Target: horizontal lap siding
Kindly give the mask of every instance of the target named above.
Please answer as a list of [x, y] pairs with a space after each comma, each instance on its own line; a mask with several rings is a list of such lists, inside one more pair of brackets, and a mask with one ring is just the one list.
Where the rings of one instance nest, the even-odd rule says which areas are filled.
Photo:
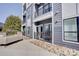
[[[54, 18], [54, 42], [55, 44], [67, 47], [79, 50], [79, 44], [72, 43], [64, 42], [62, 38], [62, 6], [61, 5], [63, 4], [59, 3], [54, 3], [53, 6]], [[63, 34], [63, 36], [64, 36], [64, 35]]]
[[62, 35], [62, 16], [61, 7], [61, 3], [56, 3], [54, 4], [53, 5], [54, 18], [54, 43], [61, 43]]

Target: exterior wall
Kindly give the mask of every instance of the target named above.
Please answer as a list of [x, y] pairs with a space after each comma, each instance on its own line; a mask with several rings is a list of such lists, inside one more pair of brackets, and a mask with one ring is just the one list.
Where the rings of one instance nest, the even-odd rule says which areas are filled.
[[[52, 23], [52, 9], [51, 11], [43, 14], [39, 16], [33, 18], [33, 36], [34, 34], [33, 38], [36, 38], [36, 34], [37, 30], [36, 32], [36, 27], [42, 25], [44, 26], [45, 24]], [[34, 16], [35, 14], [35, 13], [37, 9], [34, 9]], [[51, 42], [52, 42], [52, 41], [51, 40]]]
[[[74, 17], [78, 15], [77, 12], [78, 14], [78, 9], [75, 8], [78, 8], [75, 3], [73, 4], [74, 3], [70, 4], [57, 4], [59, 3], [55, 4], [57, 3], [53, 4], [54, 6], [53, 5], [54, 13], [54, 23], [55, 21], [54, 26], [54, 42], [55, 44], [67, 47], [75, 49], [78, 49], [79, 51], [79, 43], [77, 42], [65, 41], [64, 38], [63, 25], [63, 19]], [[70, 8], [71, 8], [71, 9], [70, 10]], [[56, 13], [57, 12], [59, 13]]]
[[[23, 9], [23, 16], [26, 16], [25, 22], [23, 22], [22, 27], [25, 26], [25, 30], [24, 28], [25, 32], [25, 36], [33, 37], [31, 36], [33, 35], [32, 32], [33, 34], [32, 27], [33, 27], [32, 24], [33, 20], [32, 22], [33, 18], [33, 15], [32, 17], [33, 12], [32, 14], [33, 4], [32, 3], [24, 3], [23, 5], [24, 7], [24, 4], [26, 4], [26, 7], [25, 12]], [[27, 16], [30, 12], [31, 14], [31, 15], [29, 19], [26, 18], [29, 16]], [[30, 7], [31, 9], [28, 11], [28, 10]], [[23, 20], [24, 20], [24, 19], [23, 18]]]
[[[62, 41], [62, 4], [60, 3], [54, 3], [53, 6], [53, 10], [54, 14], [53, 12], [54, 25], [54, 43], [61, 43]], [[53, 26], [52, 25], [52, 27], [53, 27]]]
[[49, 12], [40, 16], [39, 16], [36, 18], [35, 18], [33, 22], [36, 22], [45, 20], [49, 18], [52, 18], [52, 12], [53, 11]]
[[63, 3], [62, 6], [62, 12], [63, 16], [62, 14], [62, 19], [66, 19], [71, 17], [75, 17], [77, 14], [77, 9], [76, 11], [77, 6], [76, 8], [76, 3]]
[[[22, 18], [22, 25], [21, 30], [23, 35], [26, 35], [26, 20], [25, 23], [23, 17]], [[22, 16], [24, 16], [25, 15], [26, 17], [26, 9], [24, 12], [24, 4], [26, 3], [23, 3], [22, 6]], [[23, 28], [24, 26], [25, 28], [25, 29]]]
[[79, 3], [75, 4], [77, 5], [77, 16], [79, 16]]
[[[23, 16], [26, 16], [26, 18], [22, 25], [22, 27], [26, 27], [25, 28], [21, 30], [24, 31], [26, 36], [30, 36], [34, 38], [34, 32], [36, 32], [36, 27], [35, 22], [37, 22], [49, 19], [50, 18], [52, 18], [52, 12], [48, 12], [42, 15], [38, 16], [35, 18], [35, 13], [37, 10], [35, 6], [36, 3], [25, 3], [23, 4], [23, 9], [22, 7], [23, 11]], [[28, 20], [27, 18], [27, 14], [30, 13], [31, 11], [31, 16]], [[30, 11], [28, 12], [27, 10], [30, 8], [28, 7], [32, 7]], [[30, 30], [31, 35], [28, 34], [28, 30]], [[25, 11], [24, 10], [24, 9], [23, 10], [24, 6], [26, 4]], [[30, 29], [27, 28], [30, 27]], [[47, 17], [46, 18], [46, 16], [47, 16]], [[23, 18], [23, 20], [24, 20], [24, 19]], [[46, 22], [47, 22], [47, 21], [46, 20]], [[44, 23], [45, 23], [45, 22], [44, 21]]]
[[31, 28], [27, 30], [30, 31], [29, 36], [32, 37], [32, 33], [33, 33], [32, 29], [33, 25], [32, 27], [33, 20], [32, 22], [33, 18], [33, 14], [32, 16], [33, 12], [32, 14], [33, 9], [32, 11], [33, 7], [33, 5], [31, 4], [30, 3], [28, 8], [32, 8], [31, 9], [28, 13], [32, 13], [31, 14], [29, 19], [27, 19], [27, 27], [29, 27]]
[[63, 13], [62, 18], [65, 19], [67, 18], [79, 16], [79, 3], [62, 3], [62, 15]]
[[[39, 24], [52, 23], [52, 43], [59, 45], [64, 46], [71, 48], [79, 49], [79, 43], [67, 41], [64, 40], [63, 24], [63, 20], [69, 18], [75, 17], [79, 16], [79, 4], [73, 3], [62, 3], [64, 4], [58, 3], [54, 3], [52, 4], [52, 8], [53, 10], [52, 11], [45, 14], [39, 16], [35, 18], [35, 11], [36, 11], [35, 7], [35, 3], [33, 4], [32, 5], [32, 15], [30, 19], [26, 19], [26, 22], [22, 25], [26, 27], [26, 30], [25, 28], [26, 32], [26, 36], [27, 34], [27, 30], [28, 28], [27, 27], [31, 27], [31, 37], [33, 37], [34, 39], [35, 33], [33, 32], [36, 32], [36, 28]], [[26, 7], [26, 10], [30, 5], [32, 4], [28, 4]], [[28, 12], [26, 11], [23, 13], [23, 15]], [[37, 26], [36, 23], [39, 23]], [[49, 22], [50, 17], [51, 19]]]

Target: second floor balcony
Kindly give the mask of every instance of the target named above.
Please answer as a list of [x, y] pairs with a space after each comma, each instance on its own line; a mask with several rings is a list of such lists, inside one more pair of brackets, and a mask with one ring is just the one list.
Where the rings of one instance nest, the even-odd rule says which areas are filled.
[[46, 4], [44, 4], [44, 5], [39, 7], [35, 13], [35, 18], [42, 15], [51, 11], [52, 11], [52, 4], [50, 3]]

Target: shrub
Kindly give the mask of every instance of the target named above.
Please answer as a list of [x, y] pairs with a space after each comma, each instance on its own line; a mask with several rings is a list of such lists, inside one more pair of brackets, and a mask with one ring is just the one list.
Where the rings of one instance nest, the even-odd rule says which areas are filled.
[[3, 32], [7, 32], [8, 29], [12, 30], [15, 31], [13, 30], [21, 31], [21, 20], [18, 16], [14, 16], [12, 15], [8, 17], [7, 18], [3, 27]]

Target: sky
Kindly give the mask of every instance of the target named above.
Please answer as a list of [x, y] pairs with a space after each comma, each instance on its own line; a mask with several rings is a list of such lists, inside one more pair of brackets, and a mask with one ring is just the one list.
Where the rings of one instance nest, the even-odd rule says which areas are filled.
[[18, 17], [22, 18], [22, 4], [20, 3], [0, 3], [0, 22], [5, 23], [6, 18], [11, 15], [20, 16]]

